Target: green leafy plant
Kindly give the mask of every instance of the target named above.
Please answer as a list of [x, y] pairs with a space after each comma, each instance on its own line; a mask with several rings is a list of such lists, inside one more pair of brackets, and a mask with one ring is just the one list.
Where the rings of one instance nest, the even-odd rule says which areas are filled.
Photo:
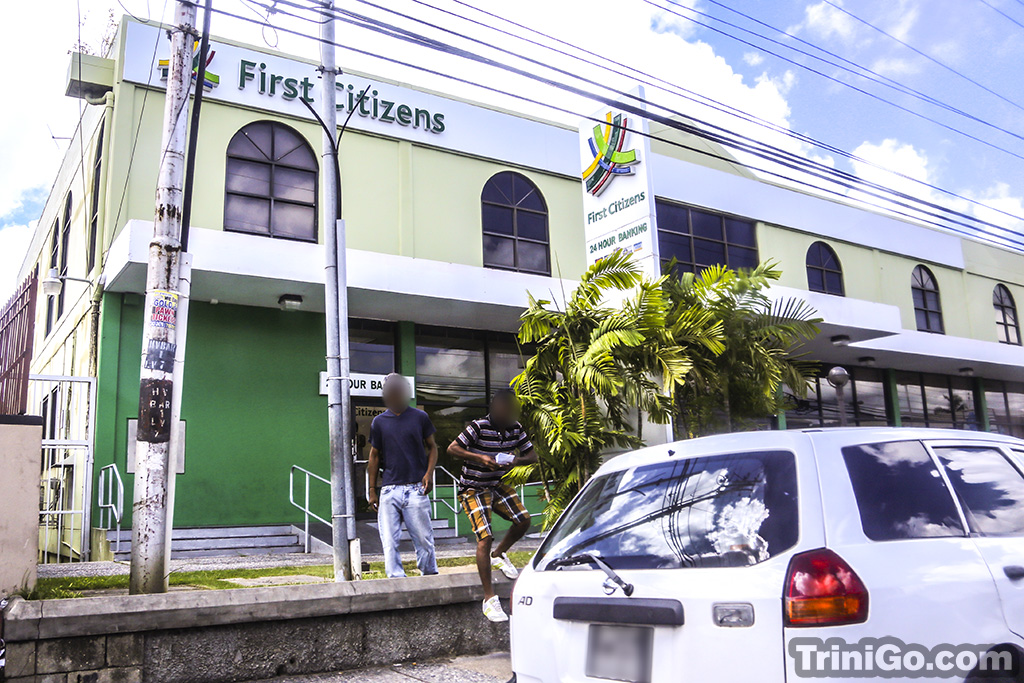
[[807, 302], [798, 298], [770, 298], [766, 289], [781, 276], [776, 263], [768, 261], [750, 270], [731, 270], [723, 266], [706, 268], [698, 274], [684, 273], [665, 282], [665, 289], [672, 303], [670, 321], [691, 316], [697, 311], [710, 315], [722, 325], [723, 343], [720, 349], [678, 341], [689, 348], [693, 369], [683, 387], [675, 393], [680, 437], [748, 429], [787, 407], [782, 391], [783, 384], [799, 397], [805, 397], [810, 380], [816, 372], [816, 364], [807, 361], [800, 353], [801, 344], [818, 334], [821, 319]]
[[[610, 449], [636, 447], [642, 444], [639, 428], [643, 416], [655, 423], [668, 423], [673, 413], [673, 391], [682, 384], [693, 364], [676, 336], [714, 351], [719, 346], [722, 332], [711, 316], [696, 313], [670, 320], [671, 302], [664, 288], [666, 277], [649, 282], [629, 255], [620, 251], [591, 266], [573, 292], [564, 298], [564, 310], [560, 310], [550, 301], [531, 297], [520, 322], [519, 342], [535, 350], [512, 385], [522, 405], [523, 420], [539, 440], [539, 463], [512, 471], [508, 481], [517, 484], [539, 475], [546, 488], [545, 527], [549, 527], [600, 464], [602, 454]], [[625, 296], [620, 305], [609, 305], [609, 298]]]

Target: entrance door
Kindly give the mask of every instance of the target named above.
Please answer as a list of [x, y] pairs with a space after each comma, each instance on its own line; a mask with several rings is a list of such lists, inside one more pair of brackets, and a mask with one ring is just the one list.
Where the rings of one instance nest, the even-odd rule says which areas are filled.
[[379, 398], [353, 398], [353, 441], [352, 448], [355, 467], [354, 472], [354, 481], [357, 498], [357, 511], [368, 511], [366, 500], [368, 483], [366, 468], [370, 449], [370, 428], [373, 418], [385, 411], [383, 400]]

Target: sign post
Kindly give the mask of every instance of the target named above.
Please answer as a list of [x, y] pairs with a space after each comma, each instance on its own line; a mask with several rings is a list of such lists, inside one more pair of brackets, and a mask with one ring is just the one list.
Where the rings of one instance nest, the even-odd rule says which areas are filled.
[[[632, 253], [646, 275], [654, 279], [662, 275], [658, 251], [656, 214], [652, 179], [649, 170], [650, 149], [647, 120], [604, 107], [581, 122], [579, 135], [586, 245], [586, 257], [588, 266], [617, 251], [623, 250]], [[643, 99], [644, 93], [642, 86], [634, 91]]]

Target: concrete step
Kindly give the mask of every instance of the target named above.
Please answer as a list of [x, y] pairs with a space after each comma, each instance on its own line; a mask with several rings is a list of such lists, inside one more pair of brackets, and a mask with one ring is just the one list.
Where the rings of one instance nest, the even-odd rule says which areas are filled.
[[[248, 537], [270, 535], [277, 535], [293, 533], [293, 528], [289, 525], [270, 525], [266, 526], [236, 527], [176, 528], [172, 530], [172, 540], [185, 539], [206, 539], [240, 537]], [[119, 535], [122, 542], [131, 540], [131, 529], [123, 529], [119, 532], [111, 530], [107, 532], [107, 538], [112, 541], [116, 541]]]
[[[225, 548], [206, 550], [172, 550], [172, 559], [180, 559], [214, 557], [251, 556], [303, 553], [303, 548], [300, 544], [295, 546], [273, 547]], [[126, 550], [126, 546], [122, 544], [121, 548], [122, 552], [113, 553], [116, 561], [130, 561], [130, 550]]]
[[[450, 526], [447, 520], [442, 519], [440, 520], [432, 520], [433, 534], [435, 541], [446, 539], [458, 538], [456, 530]], [[405, 525], [403, 523], [400, 540], [405, 541], [412, 539], [408, 532]], [[369, 525], [379, 532], [379, 523], [370, 521]]]
[[[267, 526], [241, 527], [181, 528], [172, 531], [171, 554], [172, 559], [195, 557], [205, 557], [272, 554], [302, 552], [303, 547], [300, 543], [300, 538], [293, 527], [286, 525], [268, 525]], [[107, 537], [116, 559], [127, 559], [131, 554], [131, 529], [119, 532], [108, 532]]]

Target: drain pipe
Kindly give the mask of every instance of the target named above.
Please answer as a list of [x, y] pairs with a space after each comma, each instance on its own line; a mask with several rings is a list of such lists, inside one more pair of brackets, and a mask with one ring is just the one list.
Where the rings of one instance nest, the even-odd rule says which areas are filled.
[[[90, 305], [89, 377], [97, 377], [98, 369], [98, 350], [100, 314], [102, 298], [105, 288], [105, 278], [102, 274], [106, 255], [104, 247], [106, 230], [107, 186], [108, 170], [110, 162], [110, 147], [113, 136], [110, 130], [113, 112], [114, 95], [112, 91], [108, 91], [100, 98], [85, 98], [89, 104], [104, 104], [104, 111], [101, 124], [104, 132], [103, 148], [100, 152], [101, 156], [100, 181], [99, 185], [103, 195], [103, 201], [99, 201], [97, 215], [97, 230], [96, 243], [100, 253], [95, 262], [94, 268], [98, 267], [100, 274], [93, 289]], [[98, 197], [93, 197], [94, 202], [98, 201]]]

